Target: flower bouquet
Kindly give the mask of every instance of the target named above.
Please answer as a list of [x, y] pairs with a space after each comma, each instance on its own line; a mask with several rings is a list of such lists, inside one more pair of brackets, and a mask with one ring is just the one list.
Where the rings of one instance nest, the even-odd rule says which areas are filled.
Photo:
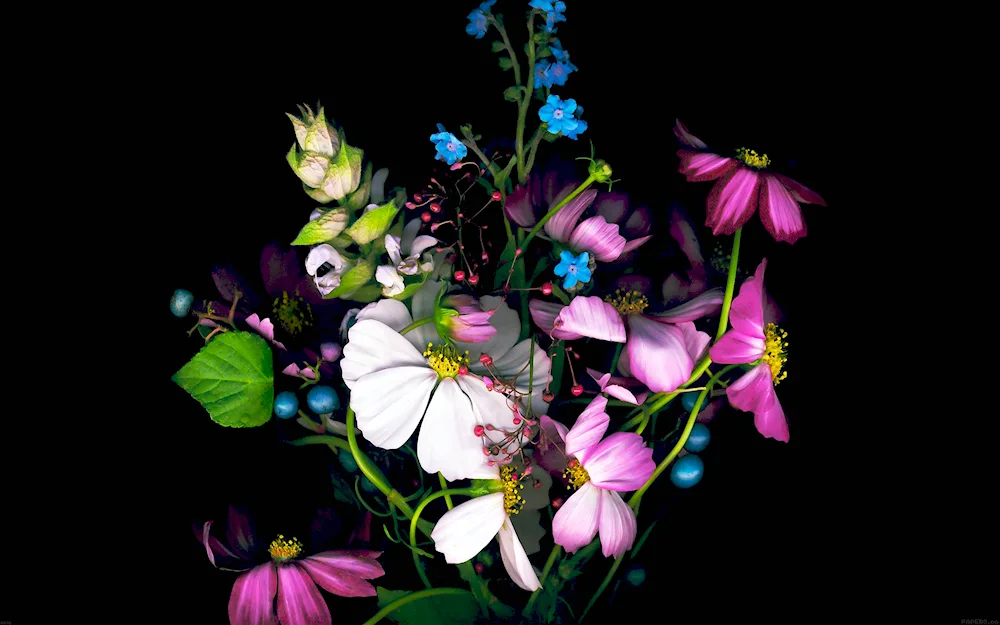
[[[496, 33], [493, 50], [514, 84], [503, 95], [517, 107], [512, 141], [484, 141], [468, 124], [453, 131], [440, 123], [428, 139], [437, 170], [420, 189], [389, 188], [389, 170], [376, 168], [319, 104], [291, 114], [287, 165], [315, 206], [286, 246], [269, 245], [261, 255], [260, 280], [240, 267], [218, 266], [212, 276], [219, 293], [200, 297], [178, 288], [169, 305], [200, 349], [172, 377], [221, 427], [274, 427], [290, 445], [328, 447], [339, 467], [333, 476], [338, 502], [359, 511], [351, 537], [330, 550], [285, 534], [256, 538], [251, 515], [233, 506], [226, 521], [205, 520], [195, 531], [210, 564], [234, 577], [227, 611], [233, 625], [332, 623], [330, 601], [371, 601], [371, 623], [565, 623], [582, 622], [656, 526], [640, 516], [640, 504], [665, 473], [675, 489], [691, 489], [702, 479], [711, 423], [719, 412], [746, 413], [762, 436], [786, 443], [791, 435], [779, 396], [788, 345], [780, 308], [766, 290], [767, 258], [740, 258], [743, 228], [762, 228], [777, 242], [792, 244], [807, 233], [801, 204], [826, 204], [819, 194], [773, 169], [769, 157], [752, 149], [717, 150], [679, 120], [673, 125], [678, 171], [691, 183], [708, 182], [704, 210], [677, 205], [638, 206], [623, 192], [608, 158], [582, 146], [588, 127], [581, 106], [563, 90], [577, 68], [557, 36], [567, 12], [562, 1], [531, 0], [526, 8], [527, 42], [515, 44], [492, 0], [472, 9], [466, 31], [477, 39]], [[644, 245], [676, 246], [684, 266], [666, 275], [640, 261]], [[603, 582], [578, 593], [591, 560], [606, 560]], [[412, 560], [405, 572], [387, 570], [387, 549]], [[719, 240], [714, 254], [703, 254], [700, 222]], [[378, 582], [388, 572], [411, 581], [390, 591]], [[548, 144], [575, 158], [538, 157]]]

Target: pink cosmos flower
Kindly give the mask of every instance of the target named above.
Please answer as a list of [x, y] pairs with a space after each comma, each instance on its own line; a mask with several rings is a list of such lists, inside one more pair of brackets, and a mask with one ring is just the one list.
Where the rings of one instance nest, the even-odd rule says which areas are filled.
[[565, 474], [573, 488], [578, 488], [558, 510], [553, 518], [553, 534], [555, 542], [571, 553], [590, 543], [599, 531], [603, 555], [619, 557], [632, 547], [636, 536], [636, 521], [634, 513], [619, 493], [637, 490], [646, 482], [655, 470], [655, 464], [652, 459], [653, 448], [646, 447], [640, 435], [629, 432], [616, 432], [603, 439], [611, 418], [605, 412], [607, 399], [599, 395], [583, 410], [571, 430], [545, 416], [565, 444], [565, 455], [569, 459]]
[[714, 314], [720, 309], [723, 298], [722, 289], [713, 289], [673, 309], [653, 315], [643, 313], [649, 302], [639, 291], [619, 292], [607, 301], [594, 297], [575, 297], [568, 307], [533, 299], [528, 305], [536, 325], [556, 339], [572, 340], [587, 337], [626, 344], [619, 362], [619, 370], [626, 376], [634, 376], [654, 392], [671, 392], [688, 380], [697, 360], [703, 356], [710, 340], [709, 334], [696, 330], [693, 320]]
[[775, 392], [775, 386], [788, 375], [781, 369], [786, 360], [786, 334], [769, 319], [766, 313], [766, 298], [763, 286], [764, 276], [767, 260], [763, 259], [757, 268], [755, 274], [742, 283], [739, 294], [733, 299], [730, 317], [731, 328], [709, 351], [713, 361], [722, 364], [755, 364], [753, 368], [727, 387], [727, 396], [731, 405], [743, 411], [753, 412], [755, 425], [759, 432], [766, 437], [788, 442], [789, 434], [787, 423], [781, 406]]
[[439, 329], [450, 338], [465, 343], [485, 343], [494, 337], [498, 331], [490, 322], [495, 310], [483, 310], [479, 301], [470, 295], [459, 294], [445, 296], [441, 302], [441, 311], [443, 316], [438, 325]]
[[211, 563], [222, 570], [242, 572], [234, 584], [229, 603], [230, 625], [332, 625], [331, 613], [316, 585], [331, 593], [346, 597], [361, 597], [376, 596], [376, 590], [368, 580], [384, 575], [384, 570], [376, 560], [382, 552], [360, 549], [327, 551], [300, 559], [302, 544], [296, 539], [286, 539], [280, 535], [268, 546], [270, 561], [252, 567], [258, 549], [247, 517], [230, 506], [227, 532], [228, 546], [210, 535], [212, 521], [205, 522], [200, 539]]
[[826, 205], [822, 197], [798, 182], [780, 174], [764, 171], [770, 161], [767, 155], [743, 148], [737, 150], [736, 158], [724, 157], [710, 152], [705, 143], [688, 131], [678, 119], [673, 132], [685, 147], [677, 151], [680, 160], [679, 171], [690, 182], [718, 180], [708, 195], [706, 225], [712, 228], [714, 234], [732, 234], [750, 220], [759, 205], [761, 220], [768, 232], [778, 241], [793, 243], [799, 238], [806, 235], [806, 226], [798, 203]]

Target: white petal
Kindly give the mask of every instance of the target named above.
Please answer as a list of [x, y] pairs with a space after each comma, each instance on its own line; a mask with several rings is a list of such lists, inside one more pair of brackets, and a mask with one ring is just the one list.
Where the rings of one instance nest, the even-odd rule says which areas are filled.
[[517, 342], [520, 332], [520, 323], [518, 314], [497, 296], [486, 296], [480, 299], [481, 306], [484, 311], [496, 310], [489, 322], [498, 332], [486, 343], [471, 344], [456, 342], [463, 350], [468, 349], [471, 363], [477, 364], [481, 353], [487, 353], [496, 361], [504, 356]]
[[407, 255], [410, 255], [409, 251], [421, 227], [422, 223], [420, 219], [413, 219], [404, 226], [401, 239], [401, 248], [407, 251]]
[[[437, 294], [441, 287], [440, 281], [427, 281], [412, 297], [411, 304], [414, 320], [424, 319], [433, 316]], [[437, 344], [441, 342], [435, 323], [428, 323], [408, 332], [405, 336], [422, 353], [426, 348], [428, 343]]]
[[445, 479], [452, 481], [465, 478], [477, 470], [481, 464], [485, 464], [486, 458], [482, 451], [481, 439], [475, 435], [474, 430], [477, 420], [470, 401], [453, 378], [444, 378], [434, 393], [418, 437], [417, 451], [421, 466], [429, 473], [441, 472]]
[[437, 373], [427, 367], [403, 366], [369, 373], [356, 381], [352, 390], [350, 404], [357, 416], [357, 423], [365, 438], [375, 445], [384, 449], [395, 449], [400, 447], [410, 438], [424, 414], [437, 378]]
[[536, 590], [541, 586], [525, 551], [518, 538], [509, 519], [505, 519], [498, 533], [501, 555], [505, 569], [515, 583], [524, 590], [531, 591]]
[[456, 378], [459, 385], [471, 401], [472, 408], [476, 424], [483, 425], [490, 424], [498, 428], [512, 429], [515, 427], [513, 423], [514, 414], [512, 410], [512, 405], [506, 396], [499, 392], [487, 390], [485, 384], [476, 375], [467, 375]]
[[507, 517], [503, 503], [503, 492], [497, 492], [464, 502], [446, 513], [438, 520], [431, 534], [437, 551], [444, 554], [447, 564], [458, 564], [469, 561], [479, 553], [497, 534]]
[[307, 273], [311, 276], [315, 276], [317, 269], [327, 261], [337, 269], [343, 268], [344, 260], [336, 249], [326, 243], [315, 247], [310, 251], [305, 262]]
[[352, 389], [355, 382], [361, 377], [372, 372], [401, 366], [426, 366], [426, 359], [402, 336], [382, 322], [372, 319], [365, 319], [357, 322], [348, 332], [349, 340], [343, 350], [343, 357], [341, 361], [342, 375], [345, 384]]
[[419, 235], [412, 243], [411, 247], [408, 251], [408, 257], [419, 259], [420, 255], [427, 249], [437, 244], [438, 240], [434, 237], [426, 235]]
[[[368, 305], [359, 312], [357, 316], [357, 321], [359, 322], [370, 319], [378, 321], [386, 325], [397, 333], [404, 328], [412, 323], [413, 320], [405, 304], [397, 300], [380, 300]], [[423, 348], [417, 348], [422, 352]]]
[[495, 464], [493, 466], [489, 466], [485, 462], [477, 466], [477, 468], [468, 475], [466, 479], [484, 479], [499, 480], [499, 465]]
[[384, 204], [385, 197], [384, 194], [384, 187], [389, 171], [387, 168], [380, 168], [373, 176], [371, 186], [371, 201], [378, 204]]
[[379, 265], [376, 270], [375, 277], [378, 282], [383, 285], [383, 294], [388, 297], [402, 293], [405, 288], [405, 284], [397, 272], [396, 268], [388, 265]]
[[[493, 367], [504, 379], [511, 380], [516, 379], [516, 389], [523, 394], [532, 393], [532, 412], [536, 415], [546, 414], [548, 405], [541, 399], [547, 385], [551, 380], [551, 360], [545, 351], [536, 342], [534, 354], [534, 376], [532, 381], [530, 374], [529, 357], [532, 343], [530, 339], [526, 339], [515, 346], [499, 359], [494, 359]], [[470, 365], [470, 371], [481, 376], [488, 374], [488, 369], [475, 359]], [[526, 408], [528, 403], [526, 397], [522, 402]]]
[[400, 238], [391, 234], [387, 234], [385, 237], [385, 244], [387, 252], [393, 265], [398, 265], [401, 260], [401, 249]]

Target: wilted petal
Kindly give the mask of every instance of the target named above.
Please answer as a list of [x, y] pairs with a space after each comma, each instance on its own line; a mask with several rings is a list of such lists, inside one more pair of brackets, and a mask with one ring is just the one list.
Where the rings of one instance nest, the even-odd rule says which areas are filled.
[[599, 527], [602, 552], [605, 557], [620, 557], [633, 545], [637, 531], [637, 522], [633, 511], [629, 505], [624, 501], [619, 493], [605, 490], [601, 490]]
[[564, 307], [556, 317], [555, 326], [564, 331], [601, 340], [623, 343], [626, 339], [625, 329], [620, 313], [611, 305], [598, 297], [575, 297], [568, 306]]
[[534, 204], [530, 195], [530, 184], [528, 185], [517, 185], [511, 194], [507, 196], [503, 208], [507, 217], [522, 227], [528, 228], [534, 225], [537, 221], [534, 214]]
[[[423, 355], [404, 337], [381, 321], [373, 319], [365, 319], [357, 322], [348, 332], [349, 340], [343, 350], [343, 357], [340, 362], [344, 381], [348, 388], [353, 388], [354, 383], [361, 377], [371, 372], [403, 366], [427, 366], [427, 362]], [[384, 300], [380, 303], [394, 300]]]
[[665, 311], [651, 315], [659, 321], [674, 323], [692, 321], [719, 313], [724, 299], [724, 290], [720, 288], [714, 288], [680, 305]]
[[[469, 398], [462, 392], [454, 378], [444, 378], [432, 397], [418, 437], [417, 451], [421, 466], [429, 473], [441, 472], [445, 479], [452, 481], [464, 478], [479, 465], [485, 463], [481, 440], [473, 433], [477, 420]], [[412, 404], [410, 410], [414, 411]]]
[[499, 492], [474, 498], [456, 506], [441, 517], [435, 525], [431, 535], [437, 551], [444, 554], [446, 562], [450, 564], [458, 564], [469, 561], [485, 548], [497, 534], [507, 518], [503, 502], [503, 492]]
[[437, 373], [428, 367], [404, 366], [372, 372], [354, 382], [349, 402], [357, 417], [357, 425], [369, 442], [384, 449], [398, 449], [408, 440], [416, 428], [430, 399], [431, 393], [437, 381]]
[[274, 598], [277, 590], [277, 574], [273, 564], [269, 562], [258, 566], [238, 576], [234, 584], [229, 602], [228, 609], [230, 623], [244, 625], [278, 625], [278, 618], [275, 614], [273, 607]]
[[[628, 239], [642, 237], [644, 238], [651, 233], [652, 225], [652, 217], [650, 209], [646, 207], [639, 207], [634, 210], [620, 230], [621, 234]], [[626, 251], [628, 251], [630, 244], [626, 244]]]
[[249, 555], [254, 548], [253, 527], [249, 516], [236, 506], [230, 505], [228, 510], [226, 535], [228, 543], [240, 551], [244, 555]]
[[640, 435], [630, 432], [615, 432], [600, 442], [583, 464], [595, 486], [602, 489], [624, 492], [638, 490], [649, 478], [655, 469], [655, 464], [652, 459], [653, 448], [647, 447]]
[[609, 262], [616, 260], [624, 251], [626, 239], [619, 234], [619, 226], [615, 224], [610, 224], [601, 216], [595, 216], [585, 220], [576, 227], [572, 232], [569, 242], [572, 247], [578, 250], [585, 250], [593, 253], [598, 261]]
[[685, 209], [680, 204], [672, 203], [671, 207], [669, 231], [671, 235], [678, 244], [692, 267], [703, 265], [705, 261], [702, 255], [700, 244], [694, 229], [694, 225], [690, 220]]
[[607, 399], [602, 396], [598, 395], [588, 405], [579, 416], [573, 426], [565, 436], [566, 447], [565, 451], [568, 456], [576, 458], [584, 464], [604, 435], [610, 422], [610, 418], [606, 411]]
[[615, 192], [602, 192], [598, 194], [595, 206], [595, 210], [597, 214], [603, 216], [610, 223], [618, 223], [624, 218], [627, 211], [629, 198], [627, 194]]
[[283, 291], [288, 291], [291, 296], [301, 276], [300, 261], [298, 253], [294, 248], [287, 247], [272, 243], [265, 246], [261, 254], [260, 265], [262, 275], [268, 293], [272, 295], [279, 295]]
[[568, 553], [572, 553], [591, 542], [597, 534], [600, 514], [601, 492], [592, 482], [586, 482], [577, 492], [573, 493], [557, 511], [552, 520], [554, 542], [565, 548]]
[[698, 182], [714, 180], [729, 174], [739, 168], [738, 163], [733, 159], [720, 156], [715, 154], [682, 149], [676, 153], [680, 161], [678, 171], [686, 176], [687, 182]]
[[800, 202], [823, 206], [827, 206], [825, 200], [817, 193], [798, 182], [786, 176], [780, 174], [772, 173], [768, 176], [775, 178], [785, 186], [791, 194], [794, 199]]
[[689, 379], [694, 367], [694, 362], [688, 352], [683, 333], [680, 329], [673, 325], [654, 321], [638, 314], [629, 315], [629, 337], [627, 346], [630, 370], [633, 376], [640, 380], [653, 392], [671, 392]]
[[707, 148], [707, 145], [697, 137], [693, 135], [679, 119], [676, 119], [674, 128], [673, 129], [675, 135], [681, 143], [687, 146], [702, 149]]
[[296, 562], [276, 566], [278, 573], [277, 613], [282, 625], [333, 625], [330, 612], [319, 590], [305, 569]]
[[576, 225], [583, 213], [587, 209], [597, 196], [597, 191], [593, 189], [588, 189], [575, 197], [565, 205], [551, 218], [544, 225], [545, 232], [553, 239], [560, 242], [569, 242]]
[[706, 226], [711, 227], [715, 235], [732, 234], [746, 223], [757, 209], [760, 192], [759, 175], [751, 169], [739, 167], [718, 180], [708, 195], [707, 202]]
[[776, 240], [791, 243], [806, 235], [807, 229], [802, 214], [800, 206], [786, 187], [775, 177], [764, 175], [761, 180], [760, 203], [760, 214], [762, 222], [767, 230]]
[[532, 299], [529, 303], [529, 310], [533, 321], [543, 332], [550, 334], [553, 338], [567, 340], [575, 340], [583, 337], [583, 335], [565, 331], [564, 329], [554, 329], [553, 327], [555, 320], [559, 313], [565, 306], [558, 303]]
[[529, 591], [537, 590], [540, 586], [539, 582], [525, 550], [518, 538], [509, 518], [504, 520], [499, 530], [498, 537], [502, 560], [507, 573], [516, 584], [523, 589]]
[[622, 251], [622, 254], [626, 254], [636, 249], [653, 237], [651, 235], [632, 240], [627, 241]]

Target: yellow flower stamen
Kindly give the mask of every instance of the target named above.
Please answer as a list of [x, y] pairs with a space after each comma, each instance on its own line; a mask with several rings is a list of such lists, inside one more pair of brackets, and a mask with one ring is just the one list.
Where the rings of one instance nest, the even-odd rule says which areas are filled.
[[737, 157], [744, 162], [748, 166], [760, 169], [767, 167], [771, 161], [766, 154], [759, 154], [753, 150], [749, 150], [744, 147], [742, 147], [737, 150]]
[[783, 331], [775, 323], [768, 323], [765, 328], [765, 350], [762, 361], [768, 364], [771, 370], [773, 383], [776, 385], [787, 376], [787, 372], [781, 370], [787, 359], [786, 349], [789, 343], [783, 340], [787, 337], [787, 332]]
[[279, 534], [275, 540], [271, 542], [269, 549], [272, 559], [278, 562], [282, 562], [299, 556], [304, 546], [297, 538], [285, 539], [283, 535]]
[[569, 480], [571, 489], [575, 490], [581, 487], [590, 480], [589, 474], [578, 460], [574, 459], [569, 461], [566, 469], [563, 473], [563, 477]]
[[504, 507], [508, 516], [518, 514], [525, 504], [525, 500], [520, 496], [520, 490], [525, 487], [520, 481], [520, 476], [516, 477], [514, 471], [510, 465], [500, 467], [500, 473], [504, 496]]
[[468, 350], [461, 352], [451, 345], [443, 344], [436, 347], [431, 343], [428, 343], [427, 348], [423, 354], [427, 359], [429, 366], [438, 373], [440, 378], [453, 378], [457, 376], [463, 366], [467, 367], [469, 363]]
[[313, 317], [311, 306], [301, 297], [297, 290], [291, 297], [286, 290], [281, 296], [274, 299], [273, 310], [278, 323], [283, 329], [291, 335], [295, 335], [302, 331], [305, 327], [313, 325]]
[[648, 299], [637, 290], [622, 292], [622, 289], [617, 289], [614, 296], [606, 296], [605, 301], [610, 304], [622, 314], [625, 315], [636, 313], [641, 313], [648, 307]]

